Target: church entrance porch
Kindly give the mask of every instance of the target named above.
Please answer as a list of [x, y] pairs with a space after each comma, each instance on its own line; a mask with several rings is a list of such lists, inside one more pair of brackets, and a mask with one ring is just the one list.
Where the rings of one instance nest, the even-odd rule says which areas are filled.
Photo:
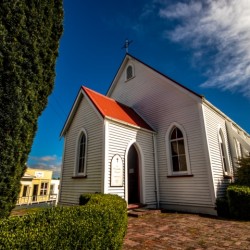
[[128, 204], [139, 204], [140, 202], [140, 179], [139, 162], [139, 158], [137, 150], [134, 144], [130, 147], [130, 148], [128, 152], [127, 161], [128, 162], [127, 166], [128, 170], [127, 168], [128, 188]]

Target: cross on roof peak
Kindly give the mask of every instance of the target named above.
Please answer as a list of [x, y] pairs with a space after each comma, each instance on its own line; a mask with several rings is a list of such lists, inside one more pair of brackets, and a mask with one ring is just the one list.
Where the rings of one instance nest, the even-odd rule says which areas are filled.
[[126, 53], [128, 53], [128, 51], [129, 45], [134, 41], [132, 40], [128, 41], [130, 40], [126, 39], [124, 44], [122, 48], [122, 49], [125, 48], [126, 49]]

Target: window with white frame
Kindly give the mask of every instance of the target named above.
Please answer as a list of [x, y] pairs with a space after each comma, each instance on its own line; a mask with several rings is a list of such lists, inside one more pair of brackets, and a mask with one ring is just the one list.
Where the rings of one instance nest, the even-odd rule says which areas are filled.
[[48, 183], [46, 182], [42, 182], [41, 185], [40, 191], [40, 195], [43, 196], [47, 195], [48, 189]]
[[85, 131], [81, 131], [78, 142], [77, 154], [76, 169], [76, 174], [79, 175], [85, 175], [86, 173], [86, 155], [87, 137]]
[[230, 174], [230, 171], [228, 163], [227, 153], [225, 143], [224, 136], [222, 131], [220, 128], [218, 137], [219, 141], [219, 145], [221, 157], [222, 165], [224, 173], [225, 174], [227, 175]]
[[180, 126], [175, 125], [171, 126], [167, 133], [167, 145], [168, 163], [169, 175], [191, 175], [191, 171], [189, 161], [187, 142], [185, 133], [181, 126]]
[[133, 74], [133, 69], [132, 65], [129, 65], [126, 70], [126, 80], [127, 80], [131, 79], [134, 75]]
[[56, 185], [52, 184], [50, 186], [50, 195], [53, 195], [54, 193], [54, 186]]
[[172, 162], [173, 172], [186, 171], [187, 171], [187, 164], [186, 160], [185, 151], [184, 140], [183, 135], [180, 129], [176, 127], [174, 127], [172, 131], [170, 139], [171, 149]]
[[234, 141], [236, 153], [237, 160], [238, 159], [242, 157], [242, 148], [240, 142], [235, 138], [234, 137]]

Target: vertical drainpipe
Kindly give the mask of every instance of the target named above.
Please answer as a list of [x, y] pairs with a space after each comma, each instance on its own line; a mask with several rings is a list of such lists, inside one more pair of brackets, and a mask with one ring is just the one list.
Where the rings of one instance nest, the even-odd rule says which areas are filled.
[[157, 206], [158, 209], [159, 207], [159, 191], [158, 174], [158, 163], [157, 150], [156, 135], [157, 134], [153, 133], [153, 139], [154, 155], [154, 161], [155, 165], [154, 163], [155, 179], [155, 191]]
[[105, 118], [104, 121], [104, 126], [103, 143], [103, 162], [102, 179], [102, 193], [107, 194], [109, 190], [108, 189], [108, 170], [109, 172], [108, 163], [108, 157], [109, 139], [109, 124], [107, 120]]
[[[63, 160], [65, 160], [65, 156], [66, 142], [66, 133], [64, 136], [63, 152], [62, 159], [62, 163], [60, 177], [59, 186], [60, 184], [59, 189], [59, 191], [57, 195], [58, 195], [58, 203], [56, 204], [60, 204], [61, 200], [62, 186], [62, 182], [63, 170], [65, 169], [63, 169], [65, 161]], [[62, 137], [61, 135], [60, 140]], [[32, 200], [32, 197], [31, 198]]]

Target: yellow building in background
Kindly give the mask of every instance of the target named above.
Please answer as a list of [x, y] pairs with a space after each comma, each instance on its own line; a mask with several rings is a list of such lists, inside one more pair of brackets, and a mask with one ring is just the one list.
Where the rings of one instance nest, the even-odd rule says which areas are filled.
[[19, 197], [17, 203], [17, 205], [21, 205], [38, 203], [43, 202], [57, 202], [57, 197], [59, 186], [59, 180], [52, 180], [52, 177], [53, 171], [47, 170], [27, 168], [27, 169], [24, 175], [21, 180], [21, 187]]

